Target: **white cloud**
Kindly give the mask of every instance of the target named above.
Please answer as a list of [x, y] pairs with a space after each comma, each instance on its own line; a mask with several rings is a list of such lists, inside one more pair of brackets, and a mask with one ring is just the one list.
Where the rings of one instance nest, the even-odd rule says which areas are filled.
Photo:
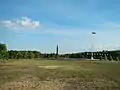
[[40, 26], [40, 22], [38, 21], [33, 20], [27, 17], [21, 17], [21, 18], [13, 20], [4, 20], [0, 21], [0, 26], [10, 29], [34, 29]]
[[14, 22], [7, 20], [3, 20], [5, 21], [0, 21], [0, 26], [2, 26], [8, 28], [15, 28], [15, 23], [12, 23]]

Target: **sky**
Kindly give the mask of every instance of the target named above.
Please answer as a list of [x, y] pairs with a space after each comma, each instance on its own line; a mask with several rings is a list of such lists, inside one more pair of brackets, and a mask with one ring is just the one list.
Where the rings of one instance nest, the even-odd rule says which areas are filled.
[[[91, 51], [91, 45], [93, 45], [93, 49], [94, 51], [103, 50], [111, 50], [120, 49], [120, 0], [9, 0], [0, 0], [0, 42], [3, 43], [7, 44], [8, 49], [11, 50], [35, 50], [46, 53], [55, 52], [55, 50], [58, 43], [59, 47], [59, 53], [69, 53], [76, 52]], [[96, 32], [96, 35], [92, 35], [92, 32]]]

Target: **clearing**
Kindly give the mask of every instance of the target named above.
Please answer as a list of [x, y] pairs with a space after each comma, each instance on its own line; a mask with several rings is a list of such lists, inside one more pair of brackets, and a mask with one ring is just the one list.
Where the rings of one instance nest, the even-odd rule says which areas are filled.
[[11, 60], [4, 64], [0, 64], [0, 90], [120, 90], [120, 62], [100, 61], [92, 61], [66, 60]]

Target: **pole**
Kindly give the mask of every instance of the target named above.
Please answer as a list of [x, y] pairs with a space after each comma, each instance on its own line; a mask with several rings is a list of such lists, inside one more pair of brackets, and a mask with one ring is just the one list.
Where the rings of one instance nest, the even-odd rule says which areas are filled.
[[93, 50], [94, 46], [93, 45], [93, 38], [95, 37], [93, 37], [96, 33], [97, 32], [92, 32], [92, 38], [91, 49], [91, 60], [93, 60], [94, 59], [93, 54]]
[[56, 52], [56, 59], [58, 56], [58, 45], [57, 43]]

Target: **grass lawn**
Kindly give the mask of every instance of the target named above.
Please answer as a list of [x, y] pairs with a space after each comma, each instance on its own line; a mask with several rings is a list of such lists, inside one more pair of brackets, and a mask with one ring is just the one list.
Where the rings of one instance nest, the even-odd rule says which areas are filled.
[[120, 90], [120, 62], [99, 61], [90, 61], [66, 60], [65, 61], [61, 60], [11, 60], [4, 64], [0, 64], [0, 90]]

